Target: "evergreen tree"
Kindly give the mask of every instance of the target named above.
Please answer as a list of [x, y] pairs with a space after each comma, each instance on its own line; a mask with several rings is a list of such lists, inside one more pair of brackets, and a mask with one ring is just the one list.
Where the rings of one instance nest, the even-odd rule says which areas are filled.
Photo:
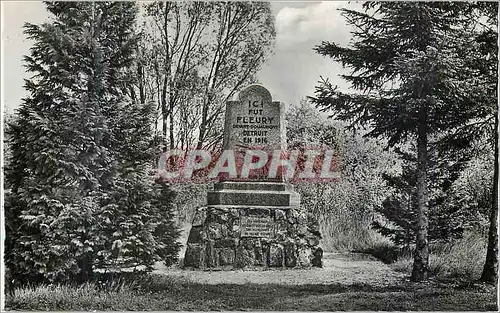
[[[492, 194], [491, 198], [490, 223], [486, 261], [481, 278], [485, 282], [496, 283], [498, 274], [498, 238], [497, 234], [498, 202], [498, 170], [499, 166], [498, 155], [498, 87], [498, 2], [477, 2], [470, 5], [466, 16], [473, 21], [473, 28], [470, 33], [469, 40], [459, 47], [463, 62], [468, 68], [474, 69], [469, 76], [469, 80], [477, 80], [482, 89], [476, 92], [471, 91], [468, 96], [475, 99], [473, 119], [458, 128], [448, 131], [443, 139], [444, 149], [459, 150], [459, 153], [465, 153], [473, 155], [483, 151], [490, 151], [490, 147], [494, 149], [492, 157], [495, 161]], [[492, 146], [484, 147], [484, 142], [490, 142]]]
[[417, 281], [426, 279], [429, 255], [428, 239], [429, 209], [429, 147], [435, 144], [431, 139], [438, 133], [458, 128], [482, 113], [476, 102], [484, 93], [482, 84], [483, 76], [477, 74], [477, 70], [469, 66], [463, 55], [464, 49], [473, 38], [472, 25], [462, 17], [470, 11], [470, 4], [434, 2], [424, 3], [364, 3], [365, 12], [343, 9], [343, 14], [354, 29], [352, 47], [341, 47], [333, 43], [325, 42], [316, 48], [318, 53], [329, 56], [352, 70], [351, 74], [341, 76], [360, 93], [354, 94], [341, 92], [325, 80], [316, 89], [315, 104], [324, 108], [333, 110], [335, 118], [350, 121], [355, 125], [368, 125], [371, 130], [368, 135], [374, 137], [388, 137], [390, 147], [411, 140], [416, 141], [417, 153], [416, 201], [417, 205], [416, 240], [412, 280]]
[[[429, 183], [429, 206], [430, 211], [429, 220], [429, 241], [446, 241], [460, 237], [465, 229], [470, 227], [477, 219], [470, 207], [465, 208], [458, 204], [454, 198], [457, 192], [454, 188], [456, 182], [467, 163], [467, 159], [452, 160], [448, 159], [438, 159], [431, 153], [433, 179]], [[415, 237], [414, 222], [416, 218], [417, 207], [416, 198], [416, 180], [417, 174], [415, 161], [416, 155], [414, 147], [409, 152], [396, 149], [397, 153], [403, 161], [402, 172], [395, 175], [387, 173], [382, 175], [391, 193], [376, 210], [384, 216], [384, 220], [374, 220], [373, 227], [382, 234], [389, 237], [396, 245], [403, 245], [411, 252], [410, 245], [415, 243]]]
[[6, 263], [13, 276], [20, 281], [80, 279], [88, 281], [96, 268], [112, 263], [117, 266], [132, 255], [135, 263], [150, 267], [153, 262], [167, 257], [170, 262], [178, 249], [175, 239], [177, 234], [168, 205], [172, 195], [164, 186], [152, 185], [147, 168], [151, 156], [153, 111], [150, 105], [128, 105], [127, 87], [133, 83], [134, 76], [130, 74], [137, 38], [133, 29], [137, 9], [135, 3], [105, 2], [47, 2], [47, 9], [53, 16], [53, 22], [38, 25], [26, 24], [25, 32], [35, 43], [25, 61], [27, 69], [35, 75], [24, 83], [29, 93], [8, 129], [12, 156], [6, 169], [6, 186], [9, 190], [6, 208], [7, 237], [6, 246]]
[[[474, 124], [465, 131], [467, 133], [483, 133], [488, 124], [493, 124], [493, 138], [494, 160], [494, 169], [490, 216], [490, 225], [488, 235], [488, 244], [486, 260], [481, 277], [481, 281], [497, 284], [498, 278], [498, 195], [499, 165], [499, 147], [498, 142], [499, 138], [499, 119], [498, 96], [498, 2], [492, 2], [491, 3], [483, 2], [477, 3], [478, 15], [487, 17], [487, 22], [485, 27], [483, 27], [476, 38], [476, 41], [480, 48], [480, 54], [468, 55], [473, 62], [479, 63], [479, 67], [483, 75], [487, 77], [484, 86], [487, 91], [485, 100], [479, 103], [487, 115], [482, 119], [483, 123]], [[487, 123], [488, 120], [494, 122]]]

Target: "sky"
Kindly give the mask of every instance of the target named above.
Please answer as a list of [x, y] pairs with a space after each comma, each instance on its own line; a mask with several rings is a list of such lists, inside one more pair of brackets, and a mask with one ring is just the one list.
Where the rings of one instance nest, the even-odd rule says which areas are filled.
[[[349, 30], [337, 9], [341, 7], [357, 8], [361, 5], [357, 3], [349, 3], [341, 1], [319, 2], [299, 2], [277, 1], [270, 4], [275, 18], [276, 40], [274, 52], [263, 65], [257, 75], [257, 80], [270, 90], [274, 100], [284, 102], [288, 105], [299, 103], [301, 99], [314, 94], [314, 88], [321, 76], [329, 78], [332, 83], [343, 89], [349, 87], [337, 76], [343, 71], [340, 66], [327, 57], [322, 56], [313, 51], [313, 47], [324, 41], [330, 41], [347, 46], [350, 36]], [[3, 104], [5, 112], [12, 113], [19, 106], [22, 97], [26, 96], [23, 86], [23, 78], [28, 78], [30, 74], [25, 72], [22, 61], [22, 56], [29, 54], [29, 49], [33, 42], [27, 39], [23, 33], [23, 26], [25, 22], [39, 24], [48, 19], [44, 4], [39, 1], [2, 1], [2, 80]]]

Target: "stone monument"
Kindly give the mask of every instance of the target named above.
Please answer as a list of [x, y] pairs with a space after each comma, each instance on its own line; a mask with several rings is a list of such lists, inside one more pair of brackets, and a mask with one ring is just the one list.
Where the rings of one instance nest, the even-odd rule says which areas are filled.
[[[299, 195], [281, 174], [270, 178], [257, 170], [244, 180], [227, 177], [214, 184], [214, 189], [207, 194], [207, 205], [196, 210], [188, 239], [183, 267], [207, 269], [231, 269], [244, 268], [249, 269], [284, 268], [306, 268], [312, 266], [321, 266], [321, 250], [318, 246], [320, 237], [317, 222], [311, 220], [305, 212], [301, 211]], [[257, 147], [263, 151], [286, 150], [286, 132], [284, 116], [284, 104], [278, 101], [273, 101], [270, 92], [262, 85], [251, 85], [239, 93], [238, 101], [228, 101], [226, 107], [223, 148], [227, 150], [233, 150], [242, 155], [247, 151]]]

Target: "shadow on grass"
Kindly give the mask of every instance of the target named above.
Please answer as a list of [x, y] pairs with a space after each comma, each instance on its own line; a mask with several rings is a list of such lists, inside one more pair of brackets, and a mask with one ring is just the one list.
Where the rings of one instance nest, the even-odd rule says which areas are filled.
[[481, 288], [474, 286], [465, 287], [448, 284], [423, 283], [419, 284], [410, 283], [394, 286], [375, 286], [364, 284], [355, 284], [351, 285], [335, 284], [284, 285], [274, 284], [228, 284], [210, 285], [194, 283], [179, 282], [175, 283], [167, 278], [158, 278], [147, 288], [157, 295], [163, 297], [167, 295], [178, 300], [176, 310], [299, 310], [303, 311], [358, 310], [473, 310], [481, 311], [496, 310], [496, 292], [494, 288]]
[[209, 285], [176, 280], [166, 276], [146, 275], [133, 280], [124, 280], [113, 288], [103, 289], [93, 283], [80, 287], [63, 285], [56, 288], [39, 286], [29, 290], [21, 289], [8, 296], [6, 304], [7, 308], [19, 310], [192, 310], [200, 311], [229, 310], [261, 310], [272, 311], [289, 310], [311, 311], [398, 310], [465, 311], [463, 310], [488, 311], [496, 310], [496, 292], [494, 287], [486, 290], [474, 288], [459, 289], [452, 285], [422, 284], [406, 284], [395, 286], [376, 286], [361, 284], [350, 285], [332, 284], [323, 285], [317, 284], [301, 285], [257, 284], [229, 284]]

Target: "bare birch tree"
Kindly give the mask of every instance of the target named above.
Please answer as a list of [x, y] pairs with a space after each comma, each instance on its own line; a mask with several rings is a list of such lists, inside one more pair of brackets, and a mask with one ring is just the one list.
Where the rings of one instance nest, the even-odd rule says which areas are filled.
[[146, 12], [142, 40], [143, 38], [142, 56], [138, 72], [139, 81], [137, 87], [141, 100], [157, 101], [161, 132], [167, 142], [169, 148], [204, 147], [215, 147], [221, 140], [221, 118], [224, 112], [224, 102], [244, 85], [255, 80], [255, 74], [270, 52], [275, 35], [273, 22], [269, 3], [187, 2], [155, 2], [145, 6]]

